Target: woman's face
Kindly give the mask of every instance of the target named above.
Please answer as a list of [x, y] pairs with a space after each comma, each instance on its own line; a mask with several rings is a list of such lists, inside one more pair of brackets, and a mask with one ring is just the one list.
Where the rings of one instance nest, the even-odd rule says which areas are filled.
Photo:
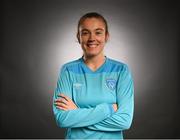
[[85, 56], [90, 57], [97, 56], [104, 53], [103, 52], [104, 46], [107, 40], [109, 35], [107, 34], [106, 33], [105, 25], [104, 23], [101, 19], [95, 18], [88, 18], [83, 21], [84, 22], [80, 25], [79, 32], [79, 41], [83, 50]]

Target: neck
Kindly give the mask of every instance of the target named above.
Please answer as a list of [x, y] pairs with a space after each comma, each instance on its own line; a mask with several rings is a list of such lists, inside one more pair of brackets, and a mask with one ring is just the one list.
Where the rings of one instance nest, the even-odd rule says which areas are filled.
[[83, 59], [85, 63], [90, 69], [94, 71], [98, 69], [105, 61], [105, 57], [102, 53], [101, 55], [91, 57], [85, 56], [83, 56]]

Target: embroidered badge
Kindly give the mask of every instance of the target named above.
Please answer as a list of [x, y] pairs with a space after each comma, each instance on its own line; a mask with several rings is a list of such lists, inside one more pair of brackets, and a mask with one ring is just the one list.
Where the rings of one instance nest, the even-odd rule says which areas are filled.
[[116, 80], [114, 79], [106, 79], [106, 83], [107, 87], [111, 90], [114, 90], [116, 86]]

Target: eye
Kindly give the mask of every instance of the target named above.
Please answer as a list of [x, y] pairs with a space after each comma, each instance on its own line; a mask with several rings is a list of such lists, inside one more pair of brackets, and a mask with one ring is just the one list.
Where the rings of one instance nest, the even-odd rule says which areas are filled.
[[80, 34], [84, 35], [88, 35], [90, 33], [88, 31], [84, 31]]
[[95, 35], [101, 35], [103, 33], [99, 31], [95, 33], [97, 34]]

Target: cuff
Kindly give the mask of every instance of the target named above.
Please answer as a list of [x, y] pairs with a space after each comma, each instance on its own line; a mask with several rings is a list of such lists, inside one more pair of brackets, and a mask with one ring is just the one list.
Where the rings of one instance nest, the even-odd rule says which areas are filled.
[[115, 112], [113, 107], [112, 104], [109, 104], [110, 113], [111, 115]]

